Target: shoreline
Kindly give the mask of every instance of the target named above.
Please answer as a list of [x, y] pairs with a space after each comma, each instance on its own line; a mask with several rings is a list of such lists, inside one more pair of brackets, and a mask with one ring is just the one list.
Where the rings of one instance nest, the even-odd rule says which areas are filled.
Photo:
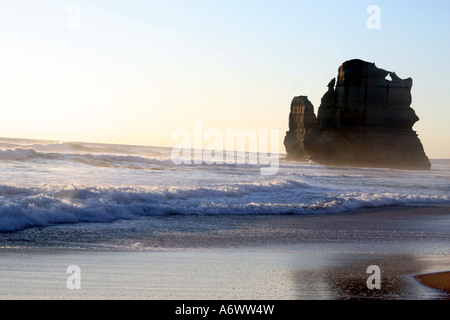
[[[105, 223], [92, 223], [29, 229], [17, 233], [0, 235], [0, 299], [241, 299], [333, 300], [350, 299], [450, 299], [450, 293], [436, 290], [425, 281], [418, 281], [417, 276], [449, 271], [450, 259], [450, 209], [446, 207], [391, 207], [387, 208], [366, 208], [361, 210], [333, 215], [283, 216], [159, 216]], [[79, 265], [82, 271], [82, 290], [68, 290], [66, 286], [68, 265]], [[370, 275], [365, 271], [369, 265], [378, 265], [381, 269], [381, 290], [368, 290], [366, 281]]]
[[439, 290], [441, 290], [449, 294], [449, 300], [450, 298], [450, 271], [446, 272], [438, 272], [434, 273], [417, 275], [416, 277], [420, 282], [429, 287]]
[[[256, 223], [260, 226], [264, 227], [266, 232], [270, 232], [271, 226], [275, 227], [273, 233], [280, 227], [288, 227], [290, 233], [296, 234], [295, 226], [304, 227], [300, 224], [305, 222], [307, 227], [311, 227], [316, 230], [330, 230], [347, 223], [345, 230], [350, 230], [361, 227], [368, 232], [365, 236], [370, 238], [370, 231], [388, 231], [394, 228], [416, 232], [438, 229], [445, 234], [448, 230], [439, 225], [440, 220], [446, 221], [450, 214], [450, 205], [427, 205], [419, 206], [397, 205], [375, 207], [367, 207], [335, 213], [285, 214], [214, 214], [202, 215], [192, 214], [156, 215], [141, 216], [131, 219], [119, 219], [109, 222], [92, 222], [62, 223], [54, 225], [26, 228], [22, 230], [10, 232], [0, 232], [0, 250], [4, 247], [3, 244], [10, 243], [26, 238], [25, 243], [33, 247], [46, 246], [53, 247], [53, 243], [45, 235], [48, 230], [55, 234], [54, 238], [61, 236], [61, 240], [72, 231], [81, 230], [90, 236], [98, 232], [97, 242], [108, 241], [115, 237], [120, 238], [122, 234], [117, 234], [110, 237], [106, 231], [127, 231], [131, 228], [137, 228], [140, 232], [153, 223], [157, 232], [166, 233], [177, 231], [182, 240], [179, 245], [190, 247], [189, 234], [196, 233], [200, 236], [213, 238], [218, 235], [210, 232], [216, 230], [241, 230], [250, 227]], [[248, 233], [232, 233], [221, 232], [219, 236], [228, 235], [238, 238]], [[273, 237], [269, 240], [277, 243], [285, 238], [286, 234], [280, 234], [279, 239]], [[219, 243], [215, 241], [206, 243], [206, 247], [213, 247]], [[152, 234], [138, 234], [147, 238], [152, 238]], [[245, 243], [251, 246], [259, 244], [251, 242]], [[33, 242], [36, 238], [44, 242]], [[301, 238], [306, 241], [314, 238]], [[186, 227], [182, 227], [182, 223], [186, 223]], [[420, 222], [427, 221], [425, 225]], [[63, 240], [59, 244], [64, 245]], [[403, 220], [404, 226], [400, 225]], [[195, 242], [196, 247], [200, 244]], [[175, 244], [168, 242], [171, 246]], [[34, 239], [30, 239], [32, 235]]]

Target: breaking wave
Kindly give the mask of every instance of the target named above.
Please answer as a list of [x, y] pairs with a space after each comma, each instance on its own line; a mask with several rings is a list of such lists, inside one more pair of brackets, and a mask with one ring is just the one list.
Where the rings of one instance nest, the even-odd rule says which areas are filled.
[[[94, 187], [73, 186], [57, 187], [53, 186], [23, 187], [0, 185], [0, 232], [13, 232], [32, 227], [41, 227], [67, 223], [112, 222], [121, 219], [131, 219], [151, 215], [180, 215], [205, 214], [209, 215], [232, 214], [323, 214], [336, 213], [368, 207], [420, 204], [450, 204], [450, 196], [431, 196], [394, 193], [348, 193], [336, 195], [330, 194], [319, 200], [308, 201], [307, 197], [301, 197], [302, 193], [311, 191], [311, 187], [304, 182], [289, 180], [261, 183], [238, 183], [231, 185], [220, 185], [205, 187]], [[288, 194], [289, 201], [283, 201], [280, 194]], [[291, 201], [294, 196], [298, 197], [299, 201]]]
[[450, 205], [450, 160], [435, 160], [430, 172], [416, 172], [387, 169], [328, 167], [312, 162], [280, 161], [278, 173], [272, 176], [262, 176], [258, 164], [187, 164], [177, 165], [171, 160], [171, 148], [84, 143], [25, 140], [0, 138], [0, 232], [13, 232], [34, 227], [43, 227], [71, 223], [108, 223], [123, 219], [135, 219], [155, 215], [273, 215], [334, 214], [368, 207]]
[[[174, 167], [196, 165], [192, 159], [172, 158], [170, 152], [158, 152], [149, 150], [144, 154], [139, 155], [129, 154], [123, 152], [109, 153], [104, 152], [109, 151], [113, 152], [115, 150], [104, 150], [104, 148], [98, 148], [96, 153], [95, 148], [76, 145], [69, 143], [61, 143], [63, 144], [40, 145], [33, 148], [26, 148], [24, 147], [0, 149], [0, 160], [11, 161], [25, 161], [40, 160], [44, 161], [51, 160], [62, 161], [85, 164], [87, 165], [135, 168], [139, 169], [146, 166], [155, 166]], [[208, 167], [214, 167], [226, 165], [228, 167], [235, 165], [240, 167], [255, 168], [260, 168], [262, 165], [244, 162], [240, 163], [236, 162], [231, 164], [209, 164]], [[207, 164], [204, 162], [199, 165]]]
[[102, 154], [84, 153], [57, 153], [37, 151], [36, 149], [26, 148], [16, 148], [12, 149], [6, 149], [0, 150], [0, 160], [24, 161], [33, 159], [52, 160], [56, 160], [78, 162], [94, 165], [97, 165], [101, 163], [106, 164], [124, 163], [125, 162], [138, 164], [163, 165], [173, 165], [173, 161], [171, 159], [157, 158], [148, 158], [139, 156], [129, 155]]

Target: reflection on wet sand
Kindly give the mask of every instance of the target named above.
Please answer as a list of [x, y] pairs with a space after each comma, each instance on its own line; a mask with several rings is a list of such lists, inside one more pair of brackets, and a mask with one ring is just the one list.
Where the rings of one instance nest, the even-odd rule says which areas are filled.
[[[354, 299], [413, 300], [450, 299], [450, 293], [433, 289], [420, 283], [414, 276], [421, 273], [430, 268], [427, 257], [420, 257], [415, 255], [365, 254], [353, 253], [349, 254], [341, 254], [329, 255], [329, 264], [314, 270], [297, 269], [293, 274], [297, 290], [297, 298], [301, 300], [308, 299], [328, 299], [339, 300]], [[373, 265], [380, 267], [380, 289], [369, 289], [367, 282], [374, 278], [369, 279], [374, 273], [368, 273], [367, 268]]]

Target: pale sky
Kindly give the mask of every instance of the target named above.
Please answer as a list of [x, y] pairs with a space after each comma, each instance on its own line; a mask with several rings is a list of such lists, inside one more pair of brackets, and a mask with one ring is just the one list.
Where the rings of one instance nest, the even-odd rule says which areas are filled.
[[[172, 0], [144, 1], [94, 0], [50, 1], [0, 0], [0, 137], [7, 137], [162, 146], [173, 146], [172, 133], [181, 128], [191, 130], [195, 121], [201, 121], [205, 129], [280, 129], [280, 151], [284, 152], [282, 141], [288, 126], [288, 118], [292, 97], [306, 94], [314, 105], [316, 114], [329, 80], [337, 76], [337, 68], [346, 60], [357, 58], [376, 63], [377, 67], [396, 72], [400, 78], [413, 78], [413, 108], [421, 120], [414, 126], [429, 158], [450, 158], [450, 40], [450, 1], [368, 1], [334, 0], [330, 1], [220, 0]], [[369, 5], [377, 5], [380, 10], [380, 29], [368, 29], [367, 24]]]

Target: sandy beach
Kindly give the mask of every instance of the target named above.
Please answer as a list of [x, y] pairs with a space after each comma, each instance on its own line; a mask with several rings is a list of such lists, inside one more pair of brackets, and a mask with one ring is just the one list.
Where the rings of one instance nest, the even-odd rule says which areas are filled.
[[[345, 214], [313, 216], [169, 216], [151, 217], [139, 220], [123, 220], [110, 224], [70, 224], [44, 228], [35, 228], [13, 233], [0, 234], [0, 299], [242, 299], [302, 300], [375, 299], [449, 299], [448, 291], [437, 289], [436, 280], [446, 286], [444, 277], [434, 277], [432, 282], [423, 278], [419, 282], [418, 275], [450, 271], [450, 210], [446, 208], [393, 208], [371, 209]], [[369, 289], [367, 283], [370, 274], [366, 269], [374, 264], [381, 270], [381, 289]], [[72, 265], [79, 266], [80, 289], [69, 290], [67, 282], [71, 274], [66, 269]]]
[[[21, 310], [12, 306], [13, 300], [48, 300], [69, 301], [107, 300], [128, 317], [135, 308], [123, 308], [116, 301], [144, 300], [145, 316], [171, 319], [178, 315], [173, 307], [208, 300], [216, 307], [224, 301], [277, 301], [277, 306], [295, 304], [294, 312], [278, 307], [277, 319], [309, 315], [299, 301], [354, 301], [371, 307], [358, 309], [345, 306], [343, 315], [392, 314], [389, 308], [373, 308], [373, 302], [410, 300], [417, 301], [450, 301], [450, 120], [449, 62], [450, 2], [386, 1], [168, 1], [25, 1], [0, 1], [1, 47], [0, 126], [0, 298], [11, 311]], [[313, 307], [315, 317], [326, 311], [341, 315], [336, 309]], [[170, 309], [167, 315], [155, 312], [161, 304]], [[36, 316], [39, 308], [22, 308]], [[72, 306], [68, 312], [90, 311]], [[426, 314], [441, 313], [432, 308]]]
[[450, 293], [450, 272], [437, 272], [435, 273], [418, 275], [416, 278], [421, 282], [426, 285], [433, 288]]

